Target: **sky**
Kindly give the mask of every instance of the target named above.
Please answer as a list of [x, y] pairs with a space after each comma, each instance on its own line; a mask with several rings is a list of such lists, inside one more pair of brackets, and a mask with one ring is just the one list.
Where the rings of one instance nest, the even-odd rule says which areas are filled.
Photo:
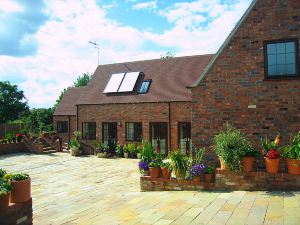
[[0, 81], [9, 81], [23, 90], [31, 108], [52, 107], [62, 90], [72, 85], [78, 76], [88, 72], [92, 74], [97, 66], [97, 48], [88, 42], [91, 41], [99, 44], [100, 64], [106, 64], [159, 58], [169, 52], [177, 56], [197, 55], [215, 53], [229, 34], [250, 4], [252, 0], [114, 0], [0, 0]]

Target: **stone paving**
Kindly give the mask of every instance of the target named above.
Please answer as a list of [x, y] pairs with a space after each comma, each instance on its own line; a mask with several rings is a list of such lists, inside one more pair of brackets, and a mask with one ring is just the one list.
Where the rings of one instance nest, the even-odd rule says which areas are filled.
[[152, 224], [159, 225], [176, 224], [180, 225], [189, 224], [209, 224], [213, 225], [230, 224], [247, 224], [251, 225], [260, 224], [300, 224], [300, 192], [246, 192], [242, 191], [230, 192], [140, 192], [139, 183], [139, 174], [137, 168], [138, 160], [126, 159], [102, 159], [92, 156], [75, 158], [63, 152], [46, 155], [16, 154], [0, 156], [0, 166], [12, 172], [23, 171], [29, 173], [32, 179], [32, 189], [35, 225], [60, 224], [96, 224], [103, 225], [126, 224]]

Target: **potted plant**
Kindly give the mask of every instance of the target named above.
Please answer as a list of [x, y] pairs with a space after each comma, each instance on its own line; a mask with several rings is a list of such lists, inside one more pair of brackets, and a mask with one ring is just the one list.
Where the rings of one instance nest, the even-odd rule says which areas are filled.
[[170, 179], [172, 171], [172, 165], [170, 161], [171, 160], [165, 160], [161, 163], [160, 167], [161, 167], [162, 174], [164, 179]]
[[283, 147], [282, 150], [281, 156], [286, 160], [289, 174], [295, 174], [299, 175], [300, 173], [300, 130], [297, 134], [292, 137], [289, 145]]
[[172, 166], [174, 170], [176, 177], [178, 180], [182, 180], [185, 179], [187, 171], [188, 171], [190, 163], [190, 159], [188, 156], [181, 154], [180, 154], [178, 150], [174, 150], [176, 151], [172, 151], [170, 157], [172, 164]]
[[107, 144], [103, 143], [99, 143], [96, 148], [95, 151], [98, 158], [106, 158], [107, 156], [107, 152], [109, 148], [109, 146]]
[[212, 166], [207, 166], [204, 171], [204, 178], [207, 183], [210, 183], [211, 182], [215, 172], [215, 168]]
[[136, 150], [137, 158], [140, 159], [142, 158], [142, 150], [143, 146], [142, 145], [138, 145], [136, 148]]
[[142, 160], [140, 162], [139, 160], [138, 167], [139, 165], [139, 170], [142, 176], [148, 176], [149, 174], [149, 167], [148, 163]]
[[153, 161], [149, 163], [149, 170], [151, 179], [154, 179], [160, 177], [160, 175], [161, 169], [160, 171], [161, 162], [157, 160], [153, 160]]
[[81, 154], [81, 150], [79, 149], [80, 145], [78, 140], [76, 139], [71, 139], [69, 144], [70, 150], [72, 156], [80, 156]]
[[190, 170], [190, 174], [194, 181], [198, 183], [200, 183], [200, 175], [203, 174], [205, 167], [205, 165], [203, 164], [195, 164], [195, 166], [194, 164]]
[[221, 165], [221, 169], [226, 170], [236, 171], [240, 171], [242, 167], [241, 164], [241, 158], [242, 152], [244, 152], [246, 147], [247, 148], [248, 148], [250, 144], [248, 139], [244, 133], [243, 133], [239, 130], [234, 128], [228, 124], [226, 126], [226, 130], [221, 132], [214, 137], [215, 151], [218, 156], [220, 160]]
[[146, 162], [150, 163], [152, 159], [154, 156], [154, 150], [153, 146], [149, 143], [143, 140], [142, 143], [142, 160], [146, 161]]
[[0, 213], [6, 211], [9, 205], [9, 198], [12, 188], [12, 187], [9, 181], [5, 180], [1, 178], [0, 179]]
[[126, 158], [129, 158], [129, 149], [128, 144], [124, 144], [123, 150], [124, 154], [125, 159]]
[[130, 154], [130, 158], [136, 158], [136, 148], [134, 143], [128, 143], [128, 150]]
[[280, 141], [279, 136], [278, 134], [274, 141], [269, 141], [267, 137], [265, 137], [262, 141], [263, 152], [265, 160], [266, 167], [266, 171], [269, 173], [278, 173], [279, 169], [280, 161], [280, 154], [277, 150]]
[[28, 174], [22, 173], [18, 173], [20, 174], [5, 174], [3, 178], [11, 183], [12, 187], [12, 191], [10, 197], [10, 202], [15, 203], [20, 203], [25, 202], [31, 199], [31, 180]]
[[244, 148], [241, 153], [242, 161], [242, 168], [244, 172], [249, 172], [253, 171], [253, 169], [254, 163], [256, 158], [259, 157], [260, 153], [260, 152], [253, 147], [249, 145], [249, 146]]
[[116, 146], [116, 153], [117, 153], [119, 157], [123, 157], [123, 146], [118, 142]]

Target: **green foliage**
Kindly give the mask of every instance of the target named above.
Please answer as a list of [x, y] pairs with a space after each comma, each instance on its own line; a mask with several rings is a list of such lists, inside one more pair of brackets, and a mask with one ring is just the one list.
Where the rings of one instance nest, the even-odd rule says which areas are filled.
[[278, 134], [274, 141], [270, 141], [266, 135], [264, 139], [261, 139], [261, 144], [265, 152], [267, 152], [271, 150], [276, 150], [278, 146], [279, 142], [279, 136]]
[[0, 178], [0, 196], [3, 195], [5, 195], [9, 193], [12, 189], [12, 187], [10, 181], [6, 180]]
[[202, 148], [196, 148], [194, 149], [195, 153], [195, 158], [194, 163], [196, 164], [200, 164], [202, 160], [204, 154], [206, 150], [204, 147]]
[[242, 166], [241, 165], [241, 159], [243, 152], [247, 151], [248, 148], [249, 150], [250, 143], [245, 134], [243, 134], [240, 130], [236, 129], [231, 126], [227, 124], [226, 129], [225, 131], [222, 131], [214, 137], [215, 151], [216, 153], [232, 171], [240, 171]]
[[191, 164], [191, 158], [185, 155], [181, 154], [180, 154], [179, 150], [176, 150], [171, 152], [170, 157], [172, 164], [172, 166], [176, 175], [177, 178], [181, 179], [185, 179], [186, 176]]
[[249, 145], [247, 148], [247, 146], [243, 149], [242, 149], [241, 153], [241, 157], [253, 157], [257, 158], [262, 154], [259, 151], [252, 146]]
[[30, 110], [30, 112], [28, 116], [23, 118], [23, 121], [29, 124], [31, 124], [31, 131], [35, 133], [39, 133], [41, 130], [46, 131], [48, 132], [53, 130], [53, 125], [52, 127], [53, 121], [53, 112], [54, 114], [53, 108], [47, 108], [49, 109], [43, 108], [36, 108], [38, 109], [34, 109]]
[[215, 172], [215, 167], [211, 166], [207, 166], [204, 171], [204, 173], [209, 174], [214, 174]]
[[9, 83], [11, 82], [5, 81], [0, 81], [0, 123], [5, 123], [18, 119], [22, 116], [28, 112], [29, 108], [27, 102], [27, 100], [24, 95], [23, 91], [19, 90], [18, 89], [17, 85], [13, 85]]
[[172, 52], [167, 52], [167, 53], [160, 56], [160, 59], [165, 59], [174, 58], [175, 54], [171, 53]]
[[162, 162], [161, 165], [161, 167], [165, 167], [169, 169], [169, 170], [173, 170], [173, 166], [172, 166], [171, 162]]
[[284, 158], [296, 159], [300, 160], [300, 130], [298, 133], [293, 136], [291, 136], [290, 144], [282, 147], [282, 151], [281, 156]]
[[123, 149], [122, 145], [118, 142], [116, 146], [116, 153], [120, 155], [124, 154], [123, 153]]
[[79, 148], [80, 145], [78, 140], [76, 138], [72, 138], [69, 143], [69, 147], [72, 149], [73, 148]]
[[151, 162], [155, 154], [154, 155], [154, 150], [153, 146], [149, 143], [143, 140], [142, 143], [142, 160], [148, 163]]
[[88, 73], [85, 73], [81, 76], [79, 76], [74, 84], [74, 87], [78, 87], [87, 86], [87, 85], [91, 79], [92, 77], [92, 75]]
[[153, 161], [149, 163], [149, 167], [160, 168], [162, 163], [161, 161]]
[[0, 169], [0, 179], [3, 178], [4, 175], [7, 174], [6, 170], [5, 170], [1, 168]]
[[11, 179], [13, 181], [20, 181], [25, 180], [29, 178], [29, 175], [25, 173], [21, 173], [17, 174], [13, 174], [13, 175]]
[[95, 148], [95, 152], [97, 153], [101, 153], [106, 152], [109, 150], [109, 146], [105, 143], [102, 143], [98, 141], [94, 141], [93, 144]]

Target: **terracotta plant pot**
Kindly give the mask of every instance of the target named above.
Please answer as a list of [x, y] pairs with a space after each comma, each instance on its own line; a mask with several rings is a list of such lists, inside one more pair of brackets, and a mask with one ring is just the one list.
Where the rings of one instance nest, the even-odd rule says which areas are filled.
[[124, 156], [125, 158], [129, 158], [129, 153], [128, 152], [124, 152]]
[[8, 195], [0, 195], [0, 215], [3, 211], [4, 212], [8, 209], [9, 203], [9, 199], [10, 193], [6, 194]]
[[243, 157], [242, 160], [243, 171], [245, 172], [249, 172], [253, 171], [253, 166], [255, 161], [255, 157]]
[[20, 181], [11, 181], [11, 184], [13, 188], [12, 192], [11, 190], [10, 201], [12, 203], [20, 203], [25, 202], [31, 199], [31, 180], [29, 177], [28, 179]]
[[224, 160], [220, 157], [219, 158], [221, 166], [221, 170], [230, 170], [230, 168], [225, 164]]
[[171, 171], [166, 167], [161, 167], [162, 174], [164, 179], [170, 179], [172, 171]]
[[150, 175], [151, 179], [154, 179], [160, 177], [160, 170], [161, 172], [160, 168], [150, 167], [149, 166]]
[[279, 169], [280, 162], [280, 158], [276, 159], [273, 159], [265, 158], [266, 167], [266, 171], [269, 173], [275, 174], [273, 173], [278, 173]]
[[288, 168], [288, 173], [291, 174], [299, 175], [300, 173], [300, 161], [296, 159], [292, 159], [286, 158], [286, 160]]
[[213, 176], [213, 174], [204, 174], [204, 176], [205, 182], [210, 183], [211, 183]]
[[197, 183], [200, 183], [200, 176], [195, 176], [194, 178], [193, 176], [193, 181]]

